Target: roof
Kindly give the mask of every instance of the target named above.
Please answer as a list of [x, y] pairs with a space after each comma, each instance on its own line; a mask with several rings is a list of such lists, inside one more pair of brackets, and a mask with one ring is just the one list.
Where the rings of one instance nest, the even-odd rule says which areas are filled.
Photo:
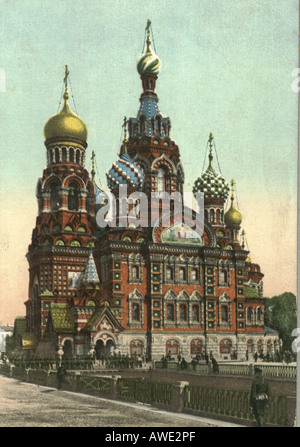
[[258, 292], [255, 288], [245, 285], [244, 286], [244, 294], [246, 298], [259, 298], [260, 296]]
[[66, 304], [51, 303], [50, 312], [51, 317], [53, 325], [55, 332], [62, 332], [67, 333], [65, 332], [71, 333], [75, 331], [75, 327], [74, 320], [72, 312], [70, 305]]
[[83, 278], [83, 282], [86, 283], [100, 283], [94, 259], [92, 251], [89, 256], [87, 264]]
[[264, 327], [266, 333], [273, 333], [275, 334], [276, 333], [277, 335], [278, 331], [274, 329], [267, 326]]
[[105, 302], [97, 308], [87, 323], [85, 327], [85, 329], [91, 330], [95, 325], [96, 324], [106, 315], [112, 325], [120, 330], [122, 329], [122, 327], [109, 308], [109, 304]]

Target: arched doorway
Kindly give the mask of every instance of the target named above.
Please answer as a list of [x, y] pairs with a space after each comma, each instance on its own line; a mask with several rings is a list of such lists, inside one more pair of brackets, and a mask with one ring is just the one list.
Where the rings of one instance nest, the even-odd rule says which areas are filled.
[[252, 353], [251, 354], [253, 353], [253, 348], [254, 344], [252, 339], [248, 339], [247, 342], [247, 347], [248, 353]]
[[66, 340], [63, 346], [63, 353], [64, 351], [63, 357], [66, 359], [71, 359], [73, 355], [73, 351], [72, 342], [70, 340]]
[[113, 352], [115, 347], [114, 341], [112, 339], [108, 339], [107, 341], [100, 339], [96, 341], [95, 350], [96, 359], [98, 359], [98, 360], [104, 357], [104, 358], [109, 356], [114, 353]]

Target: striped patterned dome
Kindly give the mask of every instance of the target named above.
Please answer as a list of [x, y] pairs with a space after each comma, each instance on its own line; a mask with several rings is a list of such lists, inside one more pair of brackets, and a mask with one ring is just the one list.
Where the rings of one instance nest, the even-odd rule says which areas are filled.
[[107, 177], [107, 183], [109, 188], [112, 189], [121, 184], [129, 187], [133, 187], [139, 190], [142, 190], [144, 185], [144, 178], [142, 170], [135, 164], [133, 162], [127, 152], [123, 152], [117, 161], [112, 164], [112, 166], [106, 175]]
[[137, 70], [140, 75], [142, 75], [148, 73], [157, 74], [160, 72], [161, 66], [161, 62], [158, 56], [152, 51], [151, 47], [149, 47], [147, 51], [140, 57], [137, 63]]
[[227, 182], [222, 175], [215, 171], [211, 165], [210, 165], [204, 173], [195, 181], [193, 189], [193, 193], [199, 192], [203, 193], [205, 198], [221, 198], [226, 200], [228, 196], [230, 188]]

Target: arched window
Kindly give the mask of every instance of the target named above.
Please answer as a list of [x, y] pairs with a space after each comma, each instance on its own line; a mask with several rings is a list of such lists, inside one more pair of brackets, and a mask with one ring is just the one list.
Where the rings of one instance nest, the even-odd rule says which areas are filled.
[[210, 223], [214, 223], [215, 221], [215, 213], [213, 209], [211, 209], [210, 212]]
[[246, 310], [246, 321], [248, 324], [252, 324], [253, 320], [253, 309], [250, 305]]
[[173, 280], [173, 271], [172, 267], [167, 267], [166, 270], [166, 279], [169, 280]]
[[63, 147], [62, 150], [62, 162], [66, 162], [67, 160], [67, 156], [66, 147]]
[[79, 189], [77, 183], [73, 182], [71, 182], [69, 186], [68, 203], [68, 209], [71, 210], [77, 211], [78, 210], [79, 194]]
[[73, 163], [74, 163], [74, 150], [75, 149], [71, 148], [69, 150], [69, 161]]
[[139, 279], [139, 268], [136, 266], [132, 266], [131, 272], [132, 274], [132, 280], [136, 280]]
[[56, 147], [55, 150], [55, 163], [59, 163], [60, 161], [60, 157], [59, 148]]
[[257, 350], [258, 354], [261, 354], [263, 351], [263, 345], [262, 340], [259, 339], [257, 342]]
[[187, 320], [187, 306], [185, 304], [181, 304], [179, 307], [179, 311], [180, 321], [182, 321], [186, 322]]
[[80, 163], [80, 151], [79, 148], [76, 152], [76, 163]]
[[220, 341], [219, 348], [221, 354], [229, 354], [231, 353], [232, 343], [230, 340], [224, 339]]
[[177, 341], [175, 340], [168, 340], [166, 343], [166, 354], [169, 355], [178, 355], [179, 350], [179, 346]]
[[157, 172], [157, 192], [164, 192], [166, 190], [165, 185], [165, 172], [164, 170], [160, 168]]
[[175, 321], [175, 313], [174, 304], [167, 304], [167, 320], [171, 321]]
[[219, 224], [220, 224], [220, 211], [218, 208], [216, 211], [216, 223]]
[[198, 278], [198, 273], [197, 269], [192, 269], [191, 272], [191, 279], [192, 281], [196, 281]]
[[131, 356], [139, 356], [143, 355], [143, 342], [139, 340], [135, 340], [137, 341], [131, 341], [130, 344], [130, 350]]
[[51, 211], [57, 211], [59, 208], [59, 196], [58, 189], [56, 184], [51, 184], [50, 189], [50, 205]]
[[220, 283], [222, 284], [226, 284], [227, 282], [227, 272], [224, 270], [223, 269], [220, 273]]
[[136, 303], [133, 303], [132, 306], [132, 320], [135, 321], [140, 321], [140, 304]]
[[86, 304], [86, 306], [95, 307], [96, 304], [95, 303], [93, 300], [89, 300]]
[[146, 123], [145, 118], [146, 117], [142, 116], [140, 118], [140, 132], [141, 134], [145, 134], [146, 132]]
[[179, 280], [184, 281], [186, 280], [186, 269], [182, 267], [180, 268], [179, 269]]
[[222, 305], [221, 308], [221, 321], [224, 322], [228, 323], [229, 319], [228, 305]]
[[55, 244], [56, 245], [60, 246], [64, 246], [65, 245], [64, 241], [59, 239], [59, 240], [56, 241]]
[[192, 340], [191, 343], [190, 347], [190, 351], [191, 355], [197, 355], [202, 354], [203, 346], [202, 341], [200, 340]]
[[258, 307], [257, 310], [257, 323], [259, 324], [263, 322], [263, 313], [261, 307]]
[[192, 307], [192, 321], [195, 322], [199, 322], [200, 320], [200, 308], [198, 304], [194, 304]]

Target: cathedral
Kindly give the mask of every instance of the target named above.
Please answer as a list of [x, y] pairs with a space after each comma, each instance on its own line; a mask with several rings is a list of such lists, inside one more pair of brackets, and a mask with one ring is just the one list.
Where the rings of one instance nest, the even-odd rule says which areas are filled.
[[[235, 181], [228, 181], [214, 168], [216, 149], [214, 135], [209, 134], [206, 149], [208, 153], [207, 167], [194, 182], [193, 194], [201, 193], [203, 197], [203, 224], [201, 232], [195, 230], [186, 218], [183, 224], [176, 216], [174, 205], [170, 204], [170, 223], [165, 225], [162, 208], [157, 201], [154, 218], [135, 224], [126, 217], [133, 210], [135, 193], [148, 198], [149, 217], [153, 193], [184, 194], [184, 169], [180, 159], [180, 150], [171, 136], [171, 119], [160, 112], [156, 86], [162, 62], [151, 47], [151, 24], [148, 20], [144, 51], [136, 64], [142, 87], [137, 115], [123, 120], [124, 136], [119, 153], [111, 167], [107, 166], [107, 192], [100, 189], [95, 178], [94, 151], [88, 154], [88, 132], [84, 121], [73, 112], [69, 105], [68, 81], [69, 71], [65, 69], [64, 105], [58, 113], [49, 119], [44, 128], [47, 165], [37, 184], [38, 215], [27, 255], [29, 266], [29, 295], [25, 304], [26, 308], [23, 330], [19, 335], [21, 348], [26, 352], [41, 356], [66, 355], [93, 355], [97, 358], [116, 353], [132, 356], [141, 355], [150, 360], [158, 360], [167, 355], [176, 358], [179, 354], [189, 361], [198, 354], [212, 353], [218, 360], [244, 360], [246, 353], [273, 353], [281, 348], [277, 332], [264, 326], [263, 276], [258, 265], [252, 262], [245, 244], [245, 233], [241, 230], [242, 217], [236, 205]], [[108, 226], [99, 225], [99, 216], [108, 205], [110, 196], [116, 197], [117, 220], [110, 221]], [[91, 174], [86, 170], [86, 157], [93, 159]], [[120, 198], [120, 187], [126, 187], [127, 196]]]

